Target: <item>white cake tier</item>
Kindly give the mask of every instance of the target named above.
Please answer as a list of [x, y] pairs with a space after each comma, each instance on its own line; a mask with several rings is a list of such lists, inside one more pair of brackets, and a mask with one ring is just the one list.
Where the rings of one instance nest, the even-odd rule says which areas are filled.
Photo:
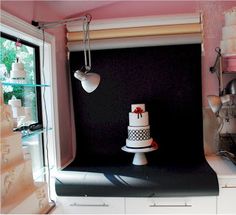
[[1, 200], [2, 204], [4, 204], [17, 195], [19, 195], [23, 192], [24, 192], [26, 188], [33, 187], [34, 185], [32, 170], [31, 160], [24, 160], [13, 166], [10, 166], [2, 171], [1, 172]]
[[15, 71], [20, 70], [24, 70], [24, 65], [21, 63], [12, 63], [12, 70], [17, 70]]
[[24, 108], [22, 107], [12, 107], [13, 117], [16, 118], [22, 116], [26, 115], [25, 114], [24, 111]]
[[236, 40], [236, 25], [231, 25], [233, 26], [224, 26], [222, 29], [222, 40], [232, 39], [235, 38]]
[[153, 141], [153, 139], [151, 138], [148, 140], [132, 141], [133, 140], [126, 139], [126, 147], [131, 148], [139, 148], [150, 147]]
[[149, 116], [148, 112], [145, 112], [141, 114], [131, 113], [129, 113], [129, 125], [132, 126], [145, 126], [149, 125]]
[[49, 203], [47, 191], [47, 184], [43, 182], [37, 182], [34, 187], [27, 187], [24, 191], [20, 193], [16, 193], [16, 195], [11, 199], [3, 204], [2, 205], [2, 209], [1, 213], [18, 214], [43, 214], [47, 213], [49, 208], [50, 208]]
[[136, 108], [140, 108], [144, 111], [142, 112], [145, 112], [145, 104], [132, 104], [131, 107], [131, 112], [134, 112]]
[[3, 137], [1, 137], [0, 143], [1, 149], [0, 147], [1, 169], [2, 171], [9, 166], [17, 163], [18, 162], [23, 161], [23, 156], [21, 140], [21, 136], [22, 136], [20, 132], [13, 132], [7, 136]]
[[223, 54], [235, 54], [236, 52], [236, 38], [233, 39], [223, 40], [220, 42], [220, 47]]
[[16, 98], [14, 95], [8, 102], [8, 104], [12, 106], [13, 107], [21, 107], [22, 105], [21, 100]]
[[25, 79], [26, 75], [26, 72], [23, 70], [11, 70], [10, 73], [10, 78], [13, 79]]
[[132, 141], [134, 141], [147, 140], [151, 138], [150, 135], [150, 126], [142, 126], [138, 127], [128, 126], [128, 139]]
[[236, 7], [235, 7], [233, 8], [232, 8], [229, 10], [225, 12], [225, 26], [236, 25]]
[[235, 71], [236, 73], [236, 55], [234, 56], [224, 57], [223, 60], [223, 70], [226, 71], [232, 71], [230, 72]]
[[12, 112], [11, 107], [7, 105], [3, 104], [1, 104], [0, 107], [0, 113], [1, 111], [0, 118], [0, 136], [1, 138], [6, 136], [10, 134], [11, 132], [12, 134], [13, 127], [14, 121], [13, 123]]

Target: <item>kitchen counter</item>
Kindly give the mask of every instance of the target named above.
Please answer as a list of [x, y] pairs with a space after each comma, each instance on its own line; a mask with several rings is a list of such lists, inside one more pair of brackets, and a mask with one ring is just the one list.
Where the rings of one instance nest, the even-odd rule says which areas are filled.
[[209, 164], [213, 169], [216, 173], [219, 179], [224, 178], [235, 178], [236, 176], [236, 165], [234, 165], [231, 161], [224, 157], [213, 155], [209, 156], [206, 157], [206, 158]]

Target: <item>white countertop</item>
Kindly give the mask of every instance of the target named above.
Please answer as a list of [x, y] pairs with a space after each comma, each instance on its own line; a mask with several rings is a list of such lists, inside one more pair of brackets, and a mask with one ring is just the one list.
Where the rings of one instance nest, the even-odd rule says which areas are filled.
[[206, 158], [209, 164], [214, 170], [217, 174], [218, 178], [236, 178], [236, 165], [235, 165], [229, 160], [228, 159], [221, 156], [213, 155], [209, 156], [206, 156]]

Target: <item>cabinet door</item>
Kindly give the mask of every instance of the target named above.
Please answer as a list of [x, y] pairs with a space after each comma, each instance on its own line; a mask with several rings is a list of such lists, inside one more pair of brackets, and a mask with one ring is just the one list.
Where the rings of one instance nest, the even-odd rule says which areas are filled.
[[62, 197], [58, 197], [57, 204], [57, 208], [51, 213], [55, 214], [59, 213], [70, 214], [115, 214], [113, 213], [119, 214], [117, 213], [123, 214], [125, 213], [125, 209], [124, 198], [115, 198], [108, 197], [110, 198], [100, 197], [68, 197], [64, 196]]
[[225, 214], [227, 213], [232, 214], [236, 214], [236, 179], [222, 179], [224, 180], [219, 180], [220, 191], [219, 194], [217, 206], [217, 213], [220, 214]]
[[150, 213], [157, 214], [188, 214], [197, 213], [212, 214], [216, 214], [216, 197], [189, 197], [185, 198], [126, 198], [126, 213], [133, 213], [152, 214]]

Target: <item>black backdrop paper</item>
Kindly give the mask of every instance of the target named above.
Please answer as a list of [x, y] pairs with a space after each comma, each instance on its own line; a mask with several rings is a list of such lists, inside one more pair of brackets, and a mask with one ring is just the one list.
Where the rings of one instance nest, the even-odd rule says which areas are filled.
[[152, 137], [159, 145], [159, 150], [146, 154], [149, 161], [149, 165], [153, 165], [164, 162], [182, 162], [191, 164], [202, 160], [204, 156], [203, 149], [202, 118], [201, 69], [201, 44], [193, 44], [191, 45], [182, 45], [151, 47], [135, 48], [92, 51], [92, 71], [101, 74], [101, 82], [99, 86], [93, 93], [89, 94], [84, 91], [81, 86], [80, 81], [74, 78], [73, 73], [77, 69], [81, 68], [84, 63], [83, 52], [72, 52], [70, 61], [74, 108], [77, 144], [77, 153], [73, 166], [94, 165], [117, 165], [130, 164], [133, 158], [133, 154], [127, 153], [121, 150], [121, 147], [125, 145], [127, 136], [128, 114], [131, 109], [131, 104], [140, 103], [144, 103], [149, 114], [149, 119]]

